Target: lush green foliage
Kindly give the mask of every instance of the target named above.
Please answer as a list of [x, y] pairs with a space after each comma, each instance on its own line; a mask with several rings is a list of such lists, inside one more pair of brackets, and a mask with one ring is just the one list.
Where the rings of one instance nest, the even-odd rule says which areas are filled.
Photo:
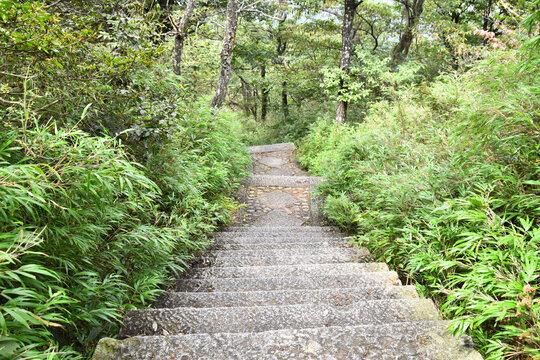
[[48, 6], [40, 2], [0, 0], [0, 259], [0, 357], [18, 359], [84, 358], [90, 355], [99, 337], [116, 335], [125, 308], [148, 306], [173, 276], [184, 270], [194, 255], [208, 244], [207, 234], [229, 221], [229, 213], [237, 207], [230, 196], [248, 163], [248, 156], [240, 137], [239, 124], [232, 113], [213, 113], [207, 108], [208, 99], [198, 100], [163, 63], [163, 45], [155, 42], [159, 37], [156, 24], [141, 2], [117, 5], [106, 2], [53, 2]]
[[[195, 251], [203, 249], [207, 243], [205, 234], [214, 230], [221, 223], [227, 222], [234, 205], [228, 196], [234, 189], [234, 178], [240, 176], [247, 158], [238, 141], [233, 136], [228, 123], [198, 111], [193, 117], [185, 117], [176, 139], [154, 155], [147, 168], [133, 163], [114, 139], [91, 137], [79, 130], [35, 126], [26, 131], [19, 130], [3, 134], [0, 168], [0, 199], [2, 239], [0, 270], [2, 354], [22, 358], [45, 358], [49, 355], [72, 357], [79, 352], [90, 352], [99, 336], [116, 333], [123, 311], [128, 307], [145, 306], [162, 291], [158, 289], [173, 275], [183, 270]], [[61, 346], [72, 343], [72, 349]]]
[[329, 180], [319, 188], [326, 198], [324, 209], [327, 216], [341, 226], [357, 234], [356, 241], [371, 248], [380, 259], [388, 262], [425, 295], [435, 296], [447, 318], [456, 318], [451, 328], [457, 333], [467, 332], [473, 336], [488, 359], [535, 357], [540, 346], [540, 165], [538, 156], [540, 149], [540, 105], [538, 88], [539, 68], [517, 73], [526, 56], [520, 52], [507, 50], [494, 54], [463, 76], [444, 76], [432, 85], [418, 87], [413, 91], [404, 91], [393, 103], [381, 102], [373, 106], [364, 124], [340, 126], [328, 121], [321, 121], [314, 125], [302, 148], [302, 162], [315, 174], [325, 176]]
[[[243, 142], [260, 143], [306, 139], [303, 161], [313, 171], [331, 180], [321, 189], [326, 196], [325, 213], [340, 225], [361, 234], [357, 242], [367, 244], [423, 290], [435, 296], [448, 316], [459, 316], [453, 330], [472, 332], [490, 358], [530, 356], [539, 345], [538, 262], [539, 225], [538, 162], [538, 1], [456, 0], [426, 3], [407, 60], [398, 66], [389, 60], [397, 37], [403, 32], [402, 5], [378, 1], [363, 1], [357, 12], [351, 70], [346, 77], [338, 67], [341, 47], [341, 2], [312, 0], [271, 2], [243, 1], [227, 104], [245, 113], [241, 130], [238, 115], [225, 111], [214, 113], [207, 106], [218, 72], [225, 1], [198, 2], [187, 32], [181, 77], [170, 72], [173, 27], [169, 18], [180, 19], [183, 1], [147, 0], [116, 2], [101, 0], [0, 0], [0, 356], [15, 358], [75, 358], [88, 356], [99, 337], [115, 334], [124, 308], [146, 306], [173, 274], [183, 270], [195, 251], [205, 248], [207, 234], [226, 221], [235, 205], [230, 196], [248, 161]], [[333, 116], [337, 99], [350, 101], [348, 111], [352, 124], [339, 127], [325, 120]], [[523, 38], [527, 54], [517, 51]], [[436, 76], [451, 73], [432, 84]], [[469, 72], [484, 57], [489, 59]]]

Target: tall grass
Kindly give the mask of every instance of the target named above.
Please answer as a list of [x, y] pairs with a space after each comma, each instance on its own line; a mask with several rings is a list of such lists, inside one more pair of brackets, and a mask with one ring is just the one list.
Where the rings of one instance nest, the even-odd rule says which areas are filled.
[[487, 359], [538, 359], [540, 344], [540, 171], [539, 68], [518, 73], [525, 56], [521, 51], [506, 50], [496, 53], [463, 76], [447, 75], [431, 85], [404, 92], [395, 103], [382, 102], [373, 107], [366, 121], [358, 125], [338, 126], [330, 122], [320, 122], [313, 126], [302, 148], [302, 162], [315, 174], [326, 176], [329, 180], [319, 188], [325, 196], [324, 212], [333, 221], [356, 234], [357, 242], [372, 249], [379, 259], [389, 262], [409, 283], [414, 283], [423, 295], [434, 297], [445, 317], [455, 319], [450, 328], [454, 333], [470, 333]]
[[0, 0], [0, 211], [0, 358], [19, 359], [88, 358], [100, 337], [116, 335], [126, 308], [147, 306], [175, 274], [184, 270], [195, 253], [205, 248], [208, 234], [229, 220], [229, 212], [237, 206], [230, 196], [249, 161], [234, 118], [228, 113], [212, 114], [196, 94], [186, 91], [180, 79], [168, 69], [168, 52], [164, 44], [159, 44], [159, 26], [145, 10], [144, 1], [113, 3], [103, 1], [46, 3], [38, 1]]
[[229, 212], [236, 206], [229, 196], [235, 189], [235, 180], [239, 180], [248, 158], [241, 142], [235, 140], [233, 123], [194, 107], [184, 113], [174, 140], [151, 152], [147, 167], [136, 163], [117, 140], [109, 137], [93, 137], [82, 131], [63, 127], [53, 122], [45, 126], [34, 120], [30, 111], [25, 126], [12, 126], [17, 116], [25, 115], [14, 107], [3, 109], [2, 116], [13, 120], [0, 136], [0, 357], [17, 359], [82, 358], [90, 354], [100, 337], [117, 333], [125, 308], [148, 306], [172, 277], [185, 269], [195, 252], [204, 249], [208, 242], [206, 235], [229, 220]]

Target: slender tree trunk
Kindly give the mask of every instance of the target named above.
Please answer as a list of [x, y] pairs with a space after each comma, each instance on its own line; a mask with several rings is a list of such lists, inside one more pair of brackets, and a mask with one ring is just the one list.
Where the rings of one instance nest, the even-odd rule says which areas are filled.
[[253, 88], [241, 75], [237, 73], [237, 75], [241, 81], [241, 85], [243, 101], [242, 107], [244, 108], [245, 115], [249, 117], [250, 113], [254, 116], [254, 120], [257, 121], [257, 101], [252, 99], [256, 99], [258, 96], [256, 89]]
[[288, 82], [284, 81], [282, 83], [282, 93], [281, 91], [282, 99], [282, 109], [283, 115], [285, 119], [289, 119], [290, 116], [288, 102], [287, 83]]
[[404, 61], [408, 55], [411, 45], [414, 39], [414, 36], [412, 32], [412, 29], [408, 27], [400, 37], [399, 41], [394, 48], [392, 54], [393, 58], [392, 59], [394, 63]]
[[241, 78], [241, 85], [243, 101], [244, 115], [245, 113], [246, 117], [249, 115], [249, 110], [250, 112], [249, 105], [249, 98], [247, 86], [246, 82]]
[[262, 88], [261, 95], [261, 121], [266, 121], [267, 115], [268, 104], [269, 94], [270, 92], [266, 83], [266, 66], [262, 64], [261, 69]]
[[238, 23], [238, 7], [237, 0], [228, 0], [227, 5], [225, 33], [222, 48], [220, 56], [221, 60], [220, 65], [220, 70], [217, 89], [214, 97], [211, 106], [217, 108], [221, 107], [226, 98], [230, 79], [232, 65], [233, 51], [235, 43]]
[[489, 0], [487, 6], [487, 7], [484, 13], [483, 28], [483, 30], [488, 31], [492, 31], [493, 29], [493, 20], [491, 14], [491, 12], [493, 4], [493, 0]]
[[[287, 18], [287, 14], [283, 11], [280, 16], [282, 20], [279, 21], [277, 29], [276, 40], [276, 63], [282, 66], [286, 65], [284, 61], [283, 56], [287, 48], [287, 41], [283, 37], [283, 30], [285, 22]], [[288, 103], [287, 80], [282, 80], [281, 99], [281, 109], [285, 120], [289, 119], [290, 116]]]
[[[250, 110], [253, 116], [255, 122], [257, 121], [258, 115], [258, 109], [257, 102], [251, 103]], [[252, 97], [256, 97], [257, 95], [255, 91], [252, 95]]]
[[176, 35], [175, 36], [175, 40], [173, 52], [173, 70], [175, 74], [180, 75], [181, 75], [181, 69], [182, 55], [185, 36], [178, 34]]
[[403, 5], [404, 9], [406, 23], [404, 31], [400, 37], [399, 41], [394, 48], [392, 52], [392, 62], [395, 66], [400, 62], [404, 61], [407, 57], [412, 43], [414, 39], [414, 31], [418, 23], [420, 17], [423, 11], [423, 5], [426, 0], [413, 0], [412, 4], [409, 0], [397, 0]]
[[178, 25], [174, 25], [176, 29], [175, 41], [174, 45], [173, 54], [173, 70], [177, 75], [181, 75], [181, 66], [184, 41], [187, 35], [188, 26], [189, 20], [194, 12], [195, 4], [195, 0], [188, 0], [185, 11]]
[[[362, 1], [357, 2], [356, 0], [344, 0], [344, 8], [342, 30], [342, 46], [340, 64], [340, 68], [344, 75], [348, 75], [349, 71], [353, 48], [353, 35], [354, 37], [353, 28], [354, 18], [357, 8], [361, 3]], [[348, 103], [342, 100], [338, 100], [336, 112], [336, 123], [345, 123], [346, 118]], [[340, 87], [337, 94], [341, 95], [345, 90], [343, 75], [340, 81]]]

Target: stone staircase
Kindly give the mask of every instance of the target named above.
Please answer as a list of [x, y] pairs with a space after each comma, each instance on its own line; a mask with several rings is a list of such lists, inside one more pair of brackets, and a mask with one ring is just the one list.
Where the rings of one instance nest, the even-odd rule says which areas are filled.
[[253, 173], [240, 195], [247, 207], [237, 215], [237, 225], [217, 234], [215, 248], [201, 259], [201, 265], [193, 268], [185, 278], [177, 280], [175, 291], [166, 292], [154, 309], [128, 311], [125, 318], [124, 340], [101, 339], [95, 353], [93, 360], [130, 359], [394, 359], [473, 360], [482, 359], [468, 337], [454, 338], [446, 333], [447, 322], [441, 320], [437, 309], [431, 300], [419, 298], [413, 286], [402, 286], [397, 274], [389, 270], [386, 264], [373, 262], [368, 251], [351, 245], [336, 228], [320, 226], [316, 202], [309, 194], [322, 179], [307, 176], [293, 160], [294, 144], [287, 143], [250, 148], [254, 160]]

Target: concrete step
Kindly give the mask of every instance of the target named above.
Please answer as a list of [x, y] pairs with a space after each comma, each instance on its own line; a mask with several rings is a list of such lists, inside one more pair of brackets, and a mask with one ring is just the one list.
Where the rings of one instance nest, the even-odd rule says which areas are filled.
[[261, 236], [256, 235], [252, 236], [220, 236], [219, 238], [215, 238], [214, 243], [219, 244], [230, 244], [228, 243], [241, 244], [251, 243], [258, 244], [289, 243], [299, 243], [303, 244], [308, 243], [321, 243], [328, 242], [334, 244], [347, 244], [351, 241], [347, 238], [341, 237], [322, 237], [320, 236], [312, 237], [300, 235], [298, 236], [294, 235], [282, 236]]
[[195, 268], [188, 273], [186, 277], [200, 278], [269, 278], [309, 276], [315, 274], [334, 275], [371, 272], [389, 271], [388, 266], [384, 263], [339, 263], [337, 264], [317, 264], [264, 266], [232, 267], [209, 267]]
[[370, 254], [366, 248], [336, 248], [330, 247], [321, 251], [318, 249], [277, 249], [255, 250], [215, 250], [210, 255], [217, 258], [236, 257], [236, 258], [249, 257], [270, 257], [293, 256], [310, 256], [325, 255], [338, 256], [342, 255], [357, 256], [365, 256]]
[[402, 285], [396, 272], [388, 271], [387, 272], [355, 273], [336, 275], [316, 275], [296, 277], [280, 277], [260, 279], [254, 278], [216, 278], [200, 279], [196, 278], [186, 279], [180, 279], [176, 281], [177, 291], [189, 291], [204, 292], [255, 291], [280, 290], [318, 289], [333, 288], [351, 288], [360, 287]]
[[448, 335], [446, 328], [449, 323], [441, 321], [425, 321], [342, 327], [321, 327], [317, 328], [276, 330], [257, 333], [236, 333], [179, 335], [135, 337], [120, 341], [108, 338], [101, 339], [92, 360], [194, 359], [201, 360], [245, 360], [249, 359], [268, 360], [294, 360], [298, 359], [311, 360], [347, 360], [351, 359], [374, 360], [482, 360], [481, 356], [474, 350], [474, 345], [469, 337], [458, 338]]
[[165, 332], [170, 334], [207, 333], [230, 332], [228, 333], [255, 332], [283, 329], [297, 329], [330, 326], [351, 326], [367, 324], [374, 324], [397, 323], [407, 321], [439, 320], [438, 310], [430, 299], [386, 299], [384, 300], [361, 301], [337, 307], [324, 304], [301, 304], [277, 306], [235, 307], [209, 308], [194, 308], [190, 307], [172, 308], [128, 310], [125, 315], [123, 336], [150, 335], [161, 335]]
[[265, 186], [280, 187], [278, 186], [287, 187], [314, 187], [318, 185], [324, 181], [324, 179], [319, 177], [307, 176], [298, 176], [276, 175], [264, 175], [256, 174], [248, 177], [245, 182], [245, 186], [256, 186], [261, 187]]
[[266, 228], [245, 226], [231, 226], [223, 229], [222, 233], [267, 233], [271, 234], [276, 233], [280, 234], [283, 233], [297, 233], [301, 234], [316, 233], [326, 234], [331, 233], [336, 233], [341, 234], [340, 228], [333, 226], [274, 226], [270, 228]]
[[324, 253], [317, 255], [277, 255], [265, 254], [250, 256], [214, 256], [210, 254], [201, 259], [200, 265], [220, 267], [233, 267], [256, 266], [279, 265], [312, 264], [344, 263], [353, 262], [368, 262], [373, 261], [373, 257], [369, 254], [365, 252], [341, 253]]
[[238, 243], [225, 242], [215, 243], [213, 248], [219, 250], [260, 250], [283, 249], [315, 249], [321, 251], [323, 251], [328, 248], [353, 248], [357, 245], [346, 242], [341, 239], [338, 241], [329, 241], [325, 240], [317, 241], [310, 241], [310, 240], [299, 242], [274, 242], [270, 243], [262, 242], [249, 242], [249, 239], [246, 239], [246, 242], [236, 242]]
[[192, 307], [202, 308], [207, 307], [237, 307], [291, 305], [308, 303], [323, 304], [331, 306], [341, 306], [351, 304], [359, 301], [389, 299], [419, 298], [414, 286], [374, 286], [372, 287], [307, 290], [253, 291], [249, 292], [167, 292], [162, 295], [155, 306], [159, 308]]
[[294, 151], [295, 147], [294, 143], [289, 142], [287, 143], [280, 143], [276, 144], [264, 145], [252, 146], [248, 148], [250, 153], [250, 154], [261, 153], [273, 152], [290, 151]]

